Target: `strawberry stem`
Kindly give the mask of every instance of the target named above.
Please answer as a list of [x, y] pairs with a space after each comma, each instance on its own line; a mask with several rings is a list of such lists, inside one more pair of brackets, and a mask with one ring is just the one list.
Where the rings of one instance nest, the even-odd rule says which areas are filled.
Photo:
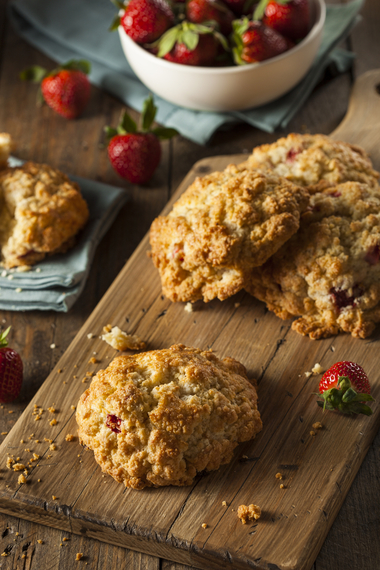
[[6, 338], [11, 328], [11, 326], [10, 325], [7, 329], [0, 334], [0, 348], [3, 348], [7, 346], [8, 344], [8, 342]]
[[369, 393], [357, 393], [352, 386], [349, 377], [345, 376], [340, 376], [338, 379], [338, 384], [339, 388], [332, 388], [320, 394], [323, 400], [318, 400], [317, 403], [320, 407], [323, 407], [323, 411], [328, 410], [338, 410], [349, 415], [353, 413], [358, 414], [371, 415], [373, 412], [371, 408], [363, 403], [365, 401], [374, 401], [374, 399]]

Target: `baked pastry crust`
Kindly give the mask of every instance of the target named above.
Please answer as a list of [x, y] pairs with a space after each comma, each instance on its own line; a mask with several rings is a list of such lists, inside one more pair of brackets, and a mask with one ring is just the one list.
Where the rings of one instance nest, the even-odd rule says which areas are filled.
[[370, 335], [380, 318], [380, 188], [354, 182], [348, 182], [313, 195], [310, 200], [310, 209], [302, 216], [300, 230], [263, 266], [252, 271], [250, 281], [245, 290], [261, 300], [282, 319], [300, 316], [291, 326], [294, 330], [313, 339], [328, 337], [342, 331], [351, 333], [353, 337], [365, 338]]
[[308, 191], [270, 173], [264, 174], [230, 164], [223, 172], [215, 172], [202, 178], [197, 178], [174, 205], [169, 215], [158, 217], [151, 226], [150, 238], [153, 262], [159, 270], [164, 294], [173, 301], [195, 301], [202, 298], [206, 302], [218, 297], [221, 301], [236, 293], [244, 287], [246, 273], [254, 267], [262, 264], [296, 232], [299, 226], [300, 213], [308, 206]]
[[179, 344], [167, 349], [153, 351], [131, 356], [119, 356], [113, 360], [106, 370], [99, 371], [79, 401], [76, 415], [81, 443], [93, 450], [95, 458], [104, 472], [108, 473], [116, 480], [135, 489], [141, 489], [148, 486], [191, 485], [197, 473], [203, 470], [215, 470], [232, 459], [234, 449], [239, 443], [253, 438], [263, 427], [257, 407], [257, 396], [255, 388], [248, 380], [244, 366], [232, 358], [219, 359], [211, 352], [187, 347]]
[[29, 162], [20, 167], [6, 169], [0, 173], [0, 242], [3, 265], [7, 268], [25, 265], [32, 265], [43, 259], [47, 254], [63, 252], [74, 244], [74, 236], [85, 224], [89, 215], [87, 204], [81, 195], [79, 186], [58, 170], [54, 169], [47, 165]]
[[379, 173], [373, 169], [373, 165], [367, 154], [361, 147], [334, 140], [327, 136], [319, 134], [299, 134], [291, 133], [287, 137], [278, 139], [275, 143], [263, 145], [255, 148], [245, 164], [251, 168], [272, 171], [301, 186], [307, 186], [310, 192], [320, 191], [328, 187], [349, 181], [353, 181], [365, 183], [373, 187], [377, 185]]

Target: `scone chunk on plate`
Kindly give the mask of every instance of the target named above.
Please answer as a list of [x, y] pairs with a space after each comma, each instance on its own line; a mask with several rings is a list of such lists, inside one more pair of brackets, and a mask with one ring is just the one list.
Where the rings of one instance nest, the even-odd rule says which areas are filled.
[[308, 186], [310, 191], [319, 191], [331, 186], [350, 181], [363, 182], [375, 187], [379, 177], [379, 173], [373, 169], [373, 165], [366, 152], [361, 147], [334, 140], [327, 136], [319, 134], [298, 134], [292, 133], [286, 137], [278, 139], [275, 143], [263, 145], [255, 148], [245, 164], [252, 168], [272, 171], [301, 186]]
[[81, 195], [79, 186], [61, 172], [46, 165], [29, 162], [20, 167], [6, 169], [0, 173], [0, 236], [1, 258], [3, 265], [7, 268], [25, 265], [32, 265], [43, 259], [47, 254], [64, 252], [74, 244], [74, 236], [85, 224], [89, 215], [87, 204]]
[[310, 209], [302, 216], [300, 230], [262, 267], [252, 271], [247, 291], [267, 304], [268, 308], [284, 319], [300, 316], [291, 326], [295, 331], [314, 339], [328, 337], [342, 331], [351, 333], [354, 337], [365, 338], [370, 335], [380, 318], [380, 188], [354, 182], [348, 182], [312, 195], [310, 202]]
[[218, 359], [212, 352], [176, 345], [168, 349], [158, 350], [131, 356], [119, 356], [113, 360], [106, 370], [99, 371], [79, 401], [76, 415], [81, 443], [93, 450], [95, 458], [103, 470], [128, 487], [139, 489], [149, 486], [191, 485], [197, 473], [203, 470], [215, 470], [232, 459], [234, 449], [238, 443], [252, 439], [263, 427], [257, 407], [257, 396], [255, 388], [248, 380], [244, 366], [232, 358]]
[[264, 174], [230, 164], [223, 172], [215, 172], [202, 178], [197, 178], [174, 205], [169, 215], [158, 217], [152, 224], [150, 235], [153, 261], [160, 273], [164, 295], [173, 301], [194, 301], [201, 299], [207, 302], [217, 297], [222, 301], [244, 288], [246, 275], [252, 268], [261, 265], [274, 253], [297, 231], [301, 212], [307, 207], [309, 195], [307, 191], [271, 173]]

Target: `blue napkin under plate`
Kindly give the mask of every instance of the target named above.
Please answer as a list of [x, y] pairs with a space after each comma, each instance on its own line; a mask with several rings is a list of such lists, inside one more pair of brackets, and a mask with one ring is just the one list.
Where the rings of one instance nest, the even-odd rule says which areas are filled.
[[[0, 309], [7, 310], [51, 310], [67, 312], [77, 299], [83, 290], [97, 246], [110, 227], [120, 209], [128, 199], [129, 195], [126, 189], [120, 188], [70, 175], [71, 179], [79, 184], [82, 194], [88, 205], [90, 216], [85, 228], [80, 232], [76, 245], [66, 253], [50, 256], [32, 267], [29, 272], [19, 272], [15, 269], [11, 270], [0, 269]], [[11, 157], [9, 161], [10, 166], [20, 166], [23, 162]]]
[[[9, 16], [17, 32], [25, 39], [57, 62], [62, 63], [71, 59], [86, 58], [92, 63], [91, 82], [119, 98], [129, 106], [140, 111], [149, 91], [138, 79], [130, 67], [122, 51], [117, 33], [110, 33], [108, 29], [116, 13], [116, 7], [107, 0], [14, 0], [9, 3]], [[156, 103], [158, 107], [157, 121], [168, 127], [174, 127], [184, 136], [198, 143], [205, 144], [216, 130], [224, 125], [244, 121], [267, 132], [273, 132], [279, 128], [284, 128], [306, 100], [322, 76], [326, 68], [334, 63], [339, 72], [348, 71], [355, 56], [350, 52], [340, 49], [334, 49], [349, 33], [358, 20], [358, 13], [364, 0], [355, 0], [347, 4], [327, 6], [326, 20], [321, 46], [312, 67], [300, 83], [287, 94], [273, 102], [248, 111], [222, 113], [194, 111], [178, 107], [156, 96]]]

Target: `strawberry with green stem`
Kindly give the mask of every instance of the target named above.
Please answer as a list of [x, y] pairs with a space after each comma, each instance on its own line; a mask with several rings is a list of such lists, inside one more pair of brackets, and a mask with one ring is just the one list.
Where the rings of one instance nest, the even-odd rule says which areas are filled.
[[0, 403], [9, 403], [18, 397], [21, 389], [23, 377], [23, 364], [21, 358], [17, 352], [8, 346], [7, 336], [11, 327], [8, 327], [5, 331], [0, 334]]
[[161, 151], [160, 140], [168, 139], [178, 134], [176, 130], [171, 128], [159, 127], [151, 129], [152, 124], [156, 116], [157, 108], [154, 104], [153, 97], [149, 96], [144, 103], [141, 118], [141, 129], [138, 130], [136, 123], [126, 112], [123, 113], [120, 123], [116, 129], [112, 127], [105, 127], [105, 131], [108, 139], [108, 153], [110, 161], [113, 167], [120, 176], [136, 184], [143, 184], [149, 181], [158, 166], [161, 156]]
[[310, 15], [309, 0], [261, 0], [254, 11], [253, 20], [262, 20], [264, 24], [270, 27], [294, 42], [300, 40], [306, 36], [310, 27]]
[[232, 38], [233, 46], [233, 54], [234, 60], [237, 65], [243, 65], [249, 63], [257, 63], [276, 56], [288, 50], [291, 45], [286, 38], [274, 30], [266, 26], [261, 21], [250, 21], [246, 16], [240, 20], [233, 21], [233, 33]]
[[39, 66], [35, 66], [28, 68], [21, 72], [20, 77], [23, 80], [35, 83], [40, 83], [40, 89], [38, 93], [38, 102], [41, 103], [44, 99], [47, 105], [59, 114], [67, 119], [73, 119], [81, 115], [87, 105], [90, 98], [91, 89], [91, 85], [87, 76], [90, 71], [90, 63], [85, 60], [71, 60], [49, 72], [45, 69]]
[[319, 392], [322, 399], [317, 401], [317, 404], [325, 410], [336, 410], [348, 414], [358, 414], [371, 415], [374, 411], [363, 402], [375, 401], [370, 394], [371, 390], [367, 375], [361, 366], [356, 363], [348, 361], [343, 361], [335, 364], [324, 373], [319, 385]]
[[174, 24], [174, 14], [169, 4], [164, 0], [130, 0], [125, 4], [117, 0], [111, 0], [119, 9], [123, 11], [122, 15], [116, 17], [111, 26], [110, 31], [116, 30], [119, 25], [122, 26], [127, 35], [137, 43], [142, 44], [151, 43], [158, 39], [164, 32]]

